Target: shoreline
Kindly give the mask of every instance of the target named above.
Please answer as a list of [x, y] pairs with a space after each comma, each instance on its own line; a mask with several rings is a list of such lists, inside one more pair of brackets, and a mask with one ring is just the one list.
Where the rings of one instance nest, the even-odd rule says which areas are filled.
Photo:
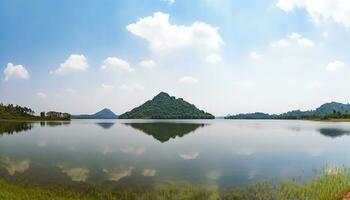
[[72, 120], [70, 119], [0, 119], [0, 122], [69, 122]]

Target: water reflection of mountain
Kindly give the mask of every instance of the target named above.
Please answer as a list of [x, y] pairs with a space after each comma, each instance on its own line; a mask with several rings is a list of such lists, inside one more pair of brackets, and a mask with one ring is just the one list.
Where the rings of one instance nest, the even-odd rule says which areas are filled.
[[125, 123], [125, 125], [130, 126], [135, 129], [139, 130], [147, 134], [152, 136], [159, 141], [163, 143], [168, 141], [169, 139], [178, 137], [182, 137], [194, 131], [200, 127], [204, 127], [206, 124], [184, 123], [174, 123], [159, 122], [155, 123]]
[[103, 128], [104, 129], [109, 129], [116, 123], [108, 122], [100, 122], [95, 124]]
[[322, 128], [318, 130], [320, 131], [319, 132], [323, 135], [329, 137], [334, 138], [346, 135], [350, 135], [350, 130], [346, 130], [338, 128]]
[[34, 126], [34, 124], [29, 122], [0, 122], [0, 135], [4, 135], [5, 134], [10, 135], [24, 131], [27, 131], [33, 128]]

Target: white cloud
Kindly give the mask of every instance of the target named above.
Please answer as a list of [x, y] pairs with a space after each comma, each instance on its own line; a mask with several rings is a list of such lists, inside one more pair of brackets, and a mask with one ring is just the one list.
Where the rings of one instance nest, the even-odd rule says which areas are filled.
[[7, 156], [5, 159], [1, 160], [0, 161], [5, 168], [11, 176], [15, 175], [17, 173], [23, 173], [29, 169], [31, 164], [31, 162], [30, 160], [26, 160], [18, 161], [10, 160]]
[[191, 76], [185, 76], [183, 77], [178, 80], [180, 84], [181, 83], [190, 84], [195, 84], [199, 82], [200, 81], [196, 78]]
[[251, 52], [249, 53], [251, 54], [249, 54], [251, 58], [251, 59], [255, 60], [259, 60], [263, 57], [261, 55], [253, 51]]
[[332, 72], [334, 72], [345, 68], [346, 66], [346, 64], [344, 62], [340, 61], [337, 60], [337, 61], [330, 62], [326, 67], [326, 70]]
[[88, 64], [86, 57], [82, 54], [81, 55], [73, 54], [69, 56], [69, 58], [63, 63], [59, 65], [61, 66], [54, 71], [51, 71], [52, 74], [62, 75], [67, 74], [73, 72], [84, 71], [89, 67]]
[[38, 92], [36, 95], [40, 98], [45, 99], [47, 98], [47, 94], [46, 94], [42, 92]]
[[175, 2], [175, 0], [160, 0], [167, 3], [170, 5], [174, 4]]
[[145, 89], [143, 85], [139, 84], [131, 84], [129, 85], [122, 85], [119, 87], [121, 90], [130, 91], [141, 91]]
[[8, 63], [7, 66], [4, 71], [5, 79], [5, 81], [8, 81], [10, 78], [15, 77], [22, 79], [27, 79], [29, 78], [29, 74], [25, 67], [21, 65], [13, 65], [12, 63]]
[[188, 152], [186, 153], [179, 153], [179, 155], [182, 159], [187, 160], [192, 160], [196, 159], [199, 155], [199, 152]]
[[156, 170], [154, 169], [145, 169], [142, 171], [142, 175], [148, 177], [152, 177], [156, 175]]
[[113, 70], [124, 70], [130, 72], [134, 72], [134, 71], [133, 67], [132, 69], [129, 63], [119, 58], [113, 57], [109, 57], [105, 59], [102, 66], [101, 67], [102, 70], [108, 70], [106, 69]]
[[90, 170], [82, 167], [69, 167], [62, 165], [58, 165], [58, 168], [60, 168], [62, 172], [63, 173], [70, 177], [72, 181], [77, 182], [85, 182], [89, 176]]
[[104, 82], [101, 86], [103, 92], [109, 92], [113, 90], [114, 88], [114, 86], [112, 85], [104, 84]]
[[310, 48], [315, 46], [314, 42], [311, 40], [307, 38], [302, 36], [298, 33], [291, 33], [287, 38], [283, 38], [275, 42], [273, 42], [269, 45], [274, 48], [283, 47], [287, 47], [291, 45], [296, 45], [303, 48]]
[[209, 55], [208, 55], [205, 60], [207, 63], [212, 64], [217, 64], [221, 62], [222, 62], [222, 57], [219, 55], [214, 53]]
[[150, 60], [143, 60], [141, 61], [140, 61], [139, 65], [144, 68], [149, 69], [151, 69], [157, 66], [158, 65], [154, 62], [156, 61]]
[[289, 46], [289, 43], [284, 39], [280, 39], [280, 40], [276, 42], [272, 42], [270, 45], [270, 46], [275, 48], [280, 47], [285, 47]]
[[108, 175], [108, 179], [111, 181], [115, 181], [115, 182], [119, 181], [124, 178], [127, 177], [131, 176], [133, 171], [135, 168], [132, 166], [129, 167], [120, 169], [115, 169], [111, 171], [106, 169], [103, 169], [103, 173], [104, 172]]
[[222, 39], [218, 32], [217, 28], [203, 22], [195, 22], [190, 26], [170, 24], [169, 19], [170, 15], [165, 13], [160, 12], [156, 12], [153, 16], [150, 16], [139, 19], [136, 23], [128, 25], [126, 29], [133, 34], [142, 38], [148, 41], [151, 49], [154, 51], [160, 51], [169, 49], [173, 49], [187, 47], [194, 47], [211, 51], [217, 49], [224, 44]]
[[350, 0], [278, 0], [276, 6], [286, 12], [289, 12], [295, 9], [300, 8], [304, 8], [308, 13], [313, 21], [317, 24], [323, 21], [333, 20], [335, 22], [343, 25], [350, 28]]

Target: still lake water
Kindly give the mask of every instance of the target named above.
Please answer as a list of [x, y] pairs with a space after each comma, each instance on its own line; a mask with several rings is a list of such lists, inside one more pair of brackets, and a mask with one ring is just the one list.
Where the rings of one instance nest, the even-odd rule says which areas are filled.
[[315, 177], [314, 170], [322, 168], [326, 165], [350, 166], [350, 123], [315, 122], [309, 121], [249, 120], [110, 120], [74, 120], [66, 123], [49, 122], [43, 123], [28, 123], [0, 122], [0, 178], [29, 183], [33, 185], [63, 185], [67, 186], [97, 185], [124, 188], [151, 187], [156, 184], [172, 181], [184, 181], [195, 184], [208, 185], [215, 185], [220, 187], [237, 186], [246, 186], [262, 180], [270, 179], [277, 181], [299, 177], [306, 180]]

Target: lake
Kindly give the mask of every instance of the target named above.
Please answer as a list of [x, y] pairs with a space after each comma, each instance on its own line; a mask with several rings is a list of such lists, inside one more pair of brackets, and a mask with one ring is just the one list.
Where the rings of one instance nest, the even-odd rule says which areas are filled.
[[303, 121], [257, 120], [73, 120], [69, 122], [38, 122], [34, 123], [6, 122], [0, 122], [0, 177], [13, 182], [18, 181], [35, 185], [63, 185], [78, 188], [93, 185], [106, 186], [116, 188], [151, 188], [155, 185], [171, 181], [182, 181], [202, 185], [212, 185], [221, 187], [242, 186], [250, 185], [263, 180], [279, 181], [298, 177], [303, 180], [312, 179], [316, 174], [315, 169], [321, 169], [327, 165], [341, 166], [350, 164], [349, 148], [350, 140], [350, 123], [342, 123]]

